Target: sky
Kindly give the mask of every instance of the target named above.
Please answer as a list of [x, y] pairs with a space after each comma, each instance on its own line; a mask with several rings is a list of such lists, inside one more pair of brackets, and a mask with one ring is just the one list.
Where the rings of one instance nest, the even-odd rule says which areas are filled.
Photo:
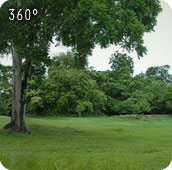
[[[157, 24], [154, 28], [155, 31], [150, 33], [146, 33], [144, 36], [144, 43], [148, 50], [147, 55], [146, 55], [140, 59], [139, 60], [136, 54], [137, 53], [130, 53], [129, 55], [133, 58], [134, 64], [135, 74], [137, 74], [141, 72], [145, 72], [148, 67], [155, 66], [159, 66], [167, 64], [171, 66], [172, 67], [172, 13], [172, 0], [161, 0], [161, 5], [164, 11], [160, 13], [157, 19]], [[103, 49], [102, 49], [98, 46], [96, 46], [91, 56], [88, 57], [89, 66], [93, 67], [97, 70], [105, 70], [110, 69], [109, 60], [110, 56], [117, 50], [122, 52], [122, 50], [117, 46], [110, 46], [109, 48]], [[71, 49], [65, 47], [61, 45], [55, 48], [55, 44], [52, 44], [50, 50], [50, 54], [51, 56], [56, 55], [61, 52], [65, 52]], [[0, 63], [4, 64], [5, 65], [11, 65], [11, 58], [9, 57], [10, 58], [5, 57], [4, 59], [0, 59]], [[0, 7], [2, 3], [6, 1], [7, 0], [0, 0]], [[170, 71], [171, 75], [172, 73], [172, 69]]]

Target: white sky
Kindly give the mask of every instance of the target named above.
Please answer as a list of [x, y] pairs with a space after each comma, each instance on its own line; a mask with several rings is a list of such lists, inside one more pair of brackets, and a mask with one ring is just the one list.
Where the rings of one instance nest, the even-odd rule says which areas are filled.
[[[141, 71], [145, 72], [148, 67], [154, 66], [158, 66], [168, 64], [172, 67], [172, 9], [172, 0], [168, 0], [170, 1], [171, 9], [170, 6], [166, 2], [162, 1], [161, 2], [162, 7], [164, 11], [160, 13], [157, 19], [158, 20], [157, 25], [154, 29], [156, 31], [149, 33], [145, 34], [144, 39], [148, 52], [147, 53], [144, 57], [139, 60], [136, 55], [137, 54], [133, 53], [129, 55], [133, 57], [135, 70], [135, 74], [140, 73]], [[115, 51], [119, 49], [119, 48], [111, 46], [107, 49], [103, 49], [103, 50], [98, 47], [95, 48], [93, 54], [94, 55], [89, 58], [90, 65], [95, 67], [95, 69], [100, 70], [106, 70], [110, 68], [108, 64], [109, 60], [109, 58]], [[171, 74], [172, 72], [172, 68], [170, 72]]]
[[[158, 20], [157, 24], [158, 25], [154, 27], [155, 32], [148, 33], [144, 35], [145, 44], [148, 50], [148, 53], [144, 57], [139, 60], [137, 57], [138, 56], [134, 53], [130, 54], [131, 57], [133, 57], [135, 69], [135, 74], [140, 73], [141, 71], [145, 72], [148, 67], [154, 66], [158, 66], [168, 64], [172, 67], [172, 14], [172, 0], [165, 0], [163, 1], [161, 0], [161, 4], [164, 11], [160, 13], [157, 19]], [[93, 51], [93, 55], [89, 57], [89, 65], [94, 67], [97, 70], [106, 70], [110, 68], [109, 64], [109, 59], [111, 55], [112, 54], [117, 50], [121, 51], [119, 47], [111, 46], [109, 48], [105, 49], [101, 49], [97, 46]], [[50, 55], [54, 55], [59, 53], [60, 52], [65, 52], [68, 50], [64, 46], [60, 46], [56, 47], [52, 44], [51, 46]], [[7, 65], [11, 65], [11, 59], [9, 58], [3, 58], [5, 59], [0, 59], [0, 63]], [[0, 0], [0, 7], [2, 3], [6, 1], [7, 0]], [[172, 72], [172, 68], [170, 72], [171, 74]]]

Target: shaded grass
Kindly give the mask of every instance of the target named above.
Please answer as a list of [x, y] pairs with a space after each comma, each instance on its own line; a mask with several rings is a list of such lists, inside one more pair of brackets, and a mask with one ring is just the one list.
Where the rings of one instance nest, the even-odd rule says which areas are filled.
[[9, 121], [9, 117], [0, 116], [0, 159], [7, 168], [11, 170], [90, 170], [158, 170], [163, 169], [168, 166], [172, 158], [172, 119], [171, 117], [155, 119], [151, 118], [134, 120], [130, 120], [116, 117], [80, 118], [65, 117], [51, 118], [27, 118], [28, 127], [32, 134], [24, 134], [11, 132], [7, 130], [2, 130], [2, 127]]

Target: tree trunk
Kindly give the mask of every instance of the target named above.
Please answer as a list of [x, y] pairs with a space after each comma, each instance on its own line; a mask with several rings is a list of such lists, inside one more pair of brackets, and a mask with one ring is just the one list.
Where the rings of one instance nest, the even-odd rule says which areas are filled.
[[13, 79], [12, 92], [12, 111], [11, 122], [4, 127], [7, 128], [11, 128], [15, 130], [20, 130], [20, 119], [21, 101], [21, 91], [22, 85], [21, 87], [22, 79], [22, 63], [21, 59], [19, 55], [16, 51], [15, 47], [13, 45], [12, 49], [12, 53], [13, 67], [13, 74], [12, 81]]
[[[13, 68], [12, 83], [12, 110], [11, 119], [12, 125], [15, 121], [15, 105], [14, 101], [15, 97], [15, 69]], [[12, 50], [12, 56], [13, 66], [17, 64], [13, 63], [15, 62], [14, 59], [13, 48]]]
[[[22, 80], [22, 61], [21, 57], [17, 51], [17, 49], [13, 44], [12, 49], [13, 68], [13, 75], [12, 79], [13, 83], [12, 88], [12, 109], [11, 122], [4, 127], [6, 129], [11, 128], [12, 130], [26, 132], [27, 130], [25, 120], [25, 115], [26, 99], [26, 95], [27, 87], [30, 71], [31, 66], [30, 62], [28, 62], [26, 68], [23, 81]], [[22, 0], [17, 0], [17, 5], [18, 7], [22, 7]]]
[[28, 61], [26, 61], [26, 67], [24, 73], [24, 77], [22, 81], [22, 60], [17, 51], [15, 47], [12, 47], [12, 51], [13, 67], [13, 76], [12, 81], [13, 79], [12, 94], [12, 109], [11, 122], [4, 127], [6, 129], [10, 128], [13, 130], [17, 131], [26, 132], [27, 131], [25, 119], [26, 105], [26, 95], [28, 84], [31, 68], [31, 63]]
[[27, 91], [29, 78], [31, 69], [31, 63], [29, 62], [27, 62], [26, 67], [24, 78], [22, 82], [21, 96], [22, 100], [21, 103], [20, 118], [20, 126], [22, 129], [22, 131], [27, 131], [26, 126], [26, 124], [25, 119], [26, 107]]
[[15, 126], [20, 129], [20, 118], [21, 104], [22, 98], [21, 94], [22, 86], [22, 61], [18, 53], [17, 53], [15, 48], [13, 48], [14, 50], [13, 49], [14, 55], [14, 60], [16, 65], [14, 65], [15, 75], [14, 74], [15, 78], [14, 76], [15, 82], [15, 98], [12, 100], [14, 100], [15, 108]]

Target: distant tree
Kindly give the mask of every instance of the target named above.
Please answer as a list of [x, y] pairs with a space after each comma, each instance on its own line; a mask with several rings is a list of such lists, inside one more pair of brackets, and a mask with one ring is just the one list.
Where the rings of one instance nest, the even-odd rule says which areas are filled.
[[[148, 88], [151, 83], [150, 81], [146, 79], [142, 76], [140, 75], [136, 75], [138, 76], [131, 77], [127, 79], [124, 79], [124, 76], [121, 80], [117, 81], [114, 81], [113, 85], [111, 82], [111, 89], [109, 92], [110, 98], [107, 99], [109, 99], [109, 103], [107, 103], [108, 111], [108, 108], [111, 112], [111, 114], [131, 114], [148, 113], [150, 110], [150, 100], [151, 100], [150, 96], [150, 92], [148, 89]], [[110, 95], [110, 91], [112, 92]]]
[[151, 92], [150, 96], [151, 100], [150, 102], [151, 108], [151, 113], [154, 114], [165, 114], [166, 110], [165, 106], [166, 106], [165, 102], [166, 103], [164, 99], [167, 86], [163, 81], [153, 80], [151, 82], [150, 92]]
[[133, 75], [134, 71], [134, 63], [131, 57], [125, 54], [122, 54], [117, 51], [111, 56], [109, 64], [111, 65], [111, 69], [117, 72], [118, 72], [119, 75], [121, 73], [119, 72], [123, 72], [124, 69], [125, 74], [129, 74], [129, 76]]
[[73, 52], [69, 51], [66, 53], [61, 53], [53, 57], [52, 61], [50, 62], [52, 63], [50, 68], [49, 69], [50, 72], [50, 69], [58, 68], [59, 70], [59, 66], [61, 66], [67, 70], [73, 68], [77, 68], [75, 61], [75, 54]]
[[168, 84], [171, 83], [172, 83], [172, 75], [169, 74], [170, 66], [168, 65], [165, 65], [161, 66], [157, 66], [148, 68], [145, 74], [146, 77], [150, 78], [154, 78], [154, 79], [163, 81]]
[[164, 97], [164, 98], [166, 109], [165, 108], [166, 114], [171, 114], [172, 106], [172, 84], [170, 84], [170, 86], [169, 84], [165, 90]]
[[107, 96], [106, 107], [106, 112], [108, 115], [115, 114], [120, 114], [121, 112], [120, 105], [121, 103], [124, 99], [123, 93], [127, 91], [129, 82], [130, 82], [131, 76], [133, 75], [134, 69], [133, 61], [131, 57], [125, 54], [120, 53], [116, 51], [111, 57], [109, 63], [111, 66], [112, 71], [107, 71], [103, 73], [102, 71], [102, 75], [107, 78], [105, 80], [104, 78], [103, 87], [104, 85], [103, 90]]

